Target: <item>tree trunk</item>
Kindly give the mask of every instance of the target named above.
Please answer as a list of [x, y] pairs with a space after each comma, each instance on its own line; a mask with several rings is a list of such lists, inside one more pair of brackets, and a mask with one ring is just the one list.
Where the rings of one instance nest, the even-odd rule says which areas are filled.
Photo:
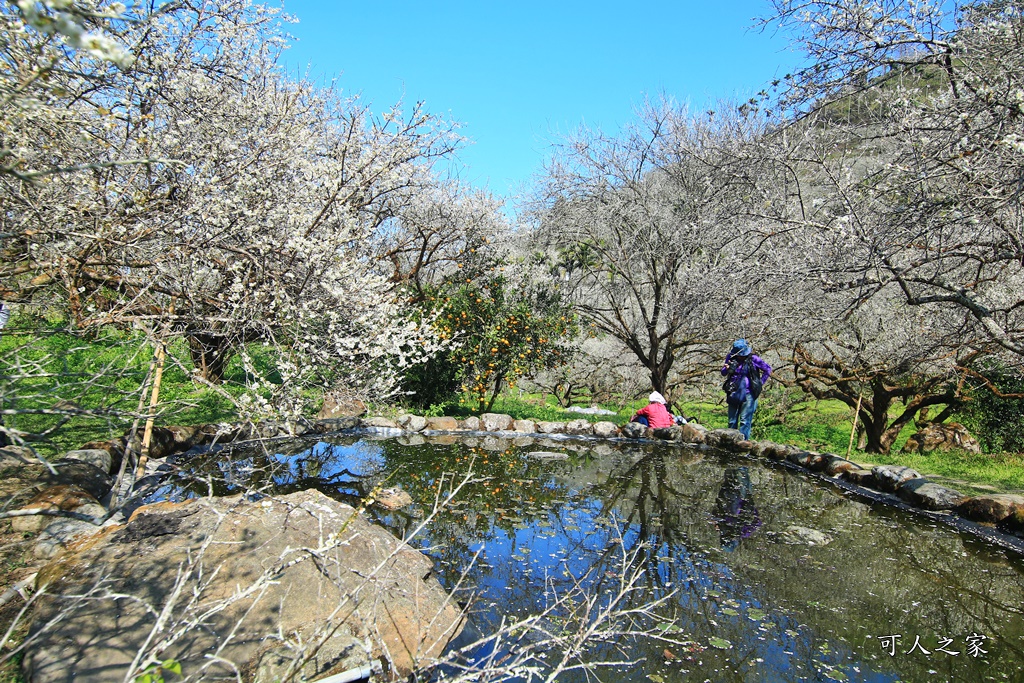
[[231, 349], [227, 338], [208, 334], [189, 334], [188, 339], [191, 358], [195, 367], [199, 370], [200, 376], [211, 383], [218, 384], [223, 380], [225, 366], [231, 355]]

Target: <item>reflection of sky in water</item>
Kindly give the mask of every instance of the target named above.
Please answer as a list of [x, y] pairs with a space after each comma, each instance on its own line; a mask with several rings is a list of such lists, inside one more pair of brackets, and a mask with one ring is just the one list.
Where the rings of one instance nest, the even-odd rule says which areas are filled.
[[[735, 579], [729, 567], [681, 547], [642, 548], [639, 553], [647, 559], [644, 599], [652, 600], [672, 591], [676, 592], [666, 616], [674, 612], [670, 635], [706, 643], [713, 637], [728, 640], [729, 650], [706, 649], [692, 654], [671, 644], [657, 643], [639, 680], [645, 680], [648, 672], [667, 679], [691, 666], [705, 675], [719, 674], [721, 679], [758, 681], [845, 680], [884, 682], [900, 680], [897, 674], [873, 671], [862, 665], [847, 644], [821, 637], [789, 615], [768, 612], [752, 592]], [[479, 576], [475, 584], [480, 600], [489, 606], [474, 617], [480, 630], [495, 627], [503, 616], [525, 617], [544, 608], [545, 588], [568, 589], [573, 577], [605, 593], [616, 590], [623, 573], [623, 548], [637, 549], [639, 538], [635, 527], [621, 527], [615, 518], [604, 514], [599, 500], [570, 496], [557, 514], [541, 514], [522, 521], [512, 533], [500, 529], [488, 542], [471, 545], [470, 550], [481, 553], [479, 561], [494, 571]], [[682, 665], [659, 667], [658, 657], [665, 649], [674, 650]], [[692, 655], [696, 662], [685, 662]], [[635, 680], [631, 675], [620, 680]]]
[[[606, 452], [601, 456], [559, 445], [570, 453], [569, 461], [536, 461], [510, 446], [503, 452], [457, 446], [407, 445], [384, 440], [295, 446], [295, 450], [212, 459], [204, 470], [240, 486], [289, 490], [312, 485], [343, 500], [382, 484], [403, 486], [416, 502], [409, 508], [388, 513], [375, 507], [370, 512], [398, 536], [406, 536], [433, 503], [438, 482], [450, 482], [472, 462], [477, 478], [429, 525], [426, 536], [411, 540], [435, 559], [438, 577], [452, 587], [477, 550], [482, 554], [469, 578], [477, 598], [472, 621], [485, 632], [503, 617], [523, 617], [544, 606], [545, 590], [565, 591], [575, 578], [605, 596], [623, 576], [623, 549], [644, 570], [636, 600], [649, 601], [673, 593], [661, 612], [671, 636], [691, 643], [684, 647], [649, 639], [628, 644], [629, 651], [647, 661], [628, 671], [602, 670], [605, 681], [821, 681], [1012, 680], [1024, 663], [1022, 562], [1006, 560], [989, 548], [966, 545], [955, 532], [903, 513], [854, 502], [808, 479], [735, 458]], [[936, 635], [962, 635], [973, 630], [1001, 639], [989, 660], [904, 654], [918, 633], [933, 650]], [[793, 524], [827, 533], [835, 540], [823, 548], [788, 543], [784, 531]], [[876, 637], [902, 632], [901, 650], [892, 659], [882, 651]], [[191, 489], [206, 494], [198, 462]]]

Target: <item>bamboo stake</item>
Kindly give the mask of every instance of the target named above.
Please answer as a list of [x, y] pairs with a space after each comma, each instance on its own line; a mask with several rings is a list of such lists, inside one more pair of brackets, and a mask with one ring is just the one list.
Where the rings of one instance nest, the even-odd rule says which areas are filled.
[[145, 469], [149, 455], [155, 419], [154, 415], [158, 402], [166, 351], [166, 344], [162, 340], [158, 345], [156, 352], [156, 371], [150, 399], [148, 415], [145, 425], [140, 457], [136, 470], [135, 477], [136, 481], [145, 476]]
[[859, 414], [862, 399], [863, 389], [861, 389], [858, 395], [857, 407], [856, 408], [846, 457], [848, 461], [852, 453], [852, 449], [858, 423]]
[[[158, 342], [155, 355], [156, 365], [156, 372], [150, 400], [148, 415], [145, 426], [141, 452], [134, 479], [137, 481], [145, 476], [145, 468], [149, 457], [155, 418], [155, 413], [158, 402], [166, 354], [166, 340], [170, 327], [170, 322], [166, 320]], [[176, 299], [172, 297], [169, 309], [169, 316], [174, 317]]]

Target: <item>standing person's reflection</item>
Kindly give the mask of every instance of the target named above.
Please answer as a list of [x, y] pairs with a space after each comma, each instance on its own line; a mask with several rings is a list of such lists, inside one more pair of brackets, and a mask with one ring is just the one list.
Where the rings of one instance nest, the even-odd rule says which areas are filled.
[[726, 468], [723, 482], [717, 497], [715, 509], [715, 518], [720, 534], [723, 549], [730, 552], [737, 547], [741, 539], [749, 537], [760, 527], [762, 523], [752, 497], [753, 489], [747, 467]]

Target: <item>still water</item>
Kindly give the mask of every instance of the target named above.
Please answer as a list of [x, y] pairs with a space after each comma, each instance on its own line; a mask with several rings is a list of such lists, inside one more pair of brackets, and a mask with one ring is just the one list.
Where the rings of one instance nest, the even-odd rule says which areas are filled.
[[[274, 444], [275, 451], [225, 451], [189, 459], [158, 496], [173, 499], [257, 489], [281, 494], [311, 487], [355, 506], [376, 487], [402, 487], [414, 503], [394, 512], [373, 505], [366, 513], [431, 556], [439, 579], [470, 607], [473, 626], [481, 634], [549, 607], [560, 597], [570, 596], [541, 621], [546, 633], [563, 636], [595, 622], [595, 613], [615, 599], [620, 614], [605, 626], [634, 633], [591, 637], [586, 648], [590, 661], [629, 661], [630, 665], [599, 671], [605, 681], [1024, 681], [1024, 559], [912, 513], [864, 502], [821, 482], [739, 456], [659, 444], [629, 445], [601, 442], [449, 437], [388, 439], [350, 436], [327, 441]], [[433, 514], [437, 499], [457, 490], [454, 499]], [[558, 680], [587, 680], [584, 672], [562, 674]], [[658, 600], [653, 619], [639, 613]], [[597, 596], [588, 612], [586, 598]]]

